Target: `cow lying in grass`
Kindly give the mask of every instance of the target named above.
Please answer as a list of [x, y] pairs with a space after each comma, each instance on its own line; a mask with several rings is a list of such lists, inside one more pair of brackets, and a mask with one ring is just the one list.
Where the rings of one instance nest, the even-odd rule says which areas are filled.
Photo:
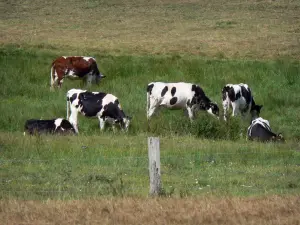
[[31, 119], [26, 121], [25, 126], [25, 130], [24, 134], [29, 133], [30, 135], [39, 134], [74, 134], [76, 133], [74, 128], [68, 120], [62, 118], [56, 118], [58, 119], [44, 120]]
[[266, 120], [260, 117], [252, 120], [251, 124], [248, 128], [247, 135], [249, 140], [255, 140], [264, 142], [269, 141], [277, 141], [284, 142], [284, 138], [283, 138], [282, 134], [276, 134], [272, 132], [270, 126], [269, 121]]
[[[89, 92], [85, 90], [77, 89], [72, 89], [67, 92], [67, 116], [69, 120], [74, 127], [76, 132], [78, 133], [78, 121], [77, 117], [79, 112], [83, 115], [87, 117], [98, 117], [100, 124], [100, 128], [102, 131], [105, 127], [105, 124], [108, 123], [112, 125], [114, 130], [116, 124], [118, 124], [123, 130], [127, 131], [130, 123], [131, 118], [125, 115], [124, 111], [122, 110], [121, 106], [117, 97], [111, 94], [100, 92]], [[69, 111], [72, 112], [69, 117]]]
[[237, 116], [240, 112], [243, 117], [250, 113], [252, 117], [259, 117], [260, 111], [262, 107], [262, 105], [256, 105], [250, 89], [247, 84], [239, 83], [241, 84], [227, 84], [227, 85], [223, 87], [222, 92], [223, 108], [224, 112], [224, 119], [226, 122], [227, 118], [227, 114], [231, 104], [232, 107], [232, 116]]
[[201, 87], [195, 84], [189, 83], [182, 83], [184, 82], [176, 83], [153, 82], [148, 84], [147, 89], [147, 115], [148, 121], [159, 107], [165, 107], [169, 109], [186, 109], [189, 117], [191, 121], [194, 119], [196, 111], [200, 109], [206, 111], [210, 114], [217, 117], [219, 116], [219, 109], [216, 103], [213, 103], [205, 94]]

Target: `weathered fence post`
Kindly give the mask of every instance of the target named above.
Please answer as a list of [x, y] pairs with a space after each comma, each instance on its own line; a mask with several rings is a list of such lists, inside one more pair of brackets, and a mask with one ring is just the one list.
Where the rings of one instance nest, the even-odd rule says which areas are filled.
[[148, 137], [148, 149], [149, 167], [150, 187], [150, 189], [149, 194], [153, 196], [158, 195], [160, 194], [161, 188], [161, 182], [160, 175], [161, 177], [160, 166], [160, 151], [159, 138], [157, 137]]

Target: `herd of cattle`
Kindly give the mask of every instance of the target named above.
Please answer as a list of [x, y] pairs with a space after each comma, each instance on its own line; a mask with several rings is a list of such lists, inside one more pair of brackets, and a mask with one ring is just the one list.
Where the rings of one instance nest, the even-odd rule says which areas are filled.
[[[101, 131], [105, 128], [105, 124], [111, 124], [114, 130], [116, 125], [120, 126], [123, 130], [127, 131], [130, 125], [131, 117], [127, 116], [122, 108], [118, 98], [112, 94], [100, 92], [91, 92], [79, 89], [72, 89], [67, 92], [67, 119], [60, 118], [49, 120], [39, 120], [35, 119], [27, 120], [25, 126], [25, 131], [30, 134], [50, 133], [55, 134], [60, 134], [71, 133], [78, 134], [78, 113], [88, 117], [98, 117]], [[219, 119], [219, 108], [217, 103], [211, 101], [206, 95], [201, 87], [196, 84], [182, 82], [176, 83], [152, 82], [147, 85], [147, 116], [148, 122], [157, 109], [163, 107], [170, 109], [184, 109], [192, 122], [194, 120], [196, 112], [200, 110], [206, 111], [210, 114]], [[262, 106], [255, 103], [251, 90], [247, 84], [226, 84], [222, 90], [223, 112], [225, 122], [228, 118], [228, 112], [231, 105], [232, 109], [232, 116], [240, 115], [245, 118], [250, 114], [251, 118], [251, 122], [247, 134], [249, 140], [270, 141], [284, 141], [283, 135], [272, 133], [269, 122], [259, 116]], [[51, 68], [51, 85], [50, 89], [61, 88], [64, 78], [83, 79], [89, 86], [92, 83], [99, 83], [101, 79], [105, 77], [99, 70], [95, 59], [91, 57], [74, 56], [70, 57], [62, 56], [53, 61]]]

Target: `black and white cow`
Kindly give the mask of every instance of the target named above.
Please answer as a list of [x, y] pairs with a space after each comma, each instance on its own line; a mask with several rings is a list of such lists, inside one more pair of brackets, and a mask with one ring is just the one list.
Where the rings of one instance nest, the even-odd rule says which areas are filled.
[[56, 118], [58, 119], [45, 120], [31, 119], [26, 121], [25, 126], [25, 130], [24, 134], [25, 136], [26, 132], [30, 134], [30, 135], [39, 134], [47, 134], [45, 133], [52, 134], [74, 134], [76, 133], [74, 128], [68, 120], [61, 118]]
[[276, 134], [271, 131], [270, 125], [269, 121], [264, 119], [260, 117], [257, 118], [252, 120], [251, 124], [248, 128], [247, 135], [249, 140], [255, 140], [264, 142], [267, 141], [279, 141], [284, 142], [284, 138], [283, 138], [282, 134]]
[[222, 88], [222, 95], [224, 114], [224, 119], [226, 122], [227, 118], [227, 114], [231, 104], [232, 108], [232, 116], [237, 116], [240, 112], [243, 117], [250, 113], [252, 117], [257, 117], [259, 116], [262, 105], [256, 105], [252, 95], [251, 90], [248, 86], [249, 85], [241, 83], [239, 84], [228, 84]]
[[[130, 123], [131, 118], [125, 115], [124, 111], [122, 110], [121, 106], [117, 97], [111, 94], [100, 92], [89, 92], [85, 90], [77, 89], [72, 89], [67, 92], [67, 116], [69, 120], [74, 127], [78, 134], [78, 112], [87, 117], [98, 117], [100, 124], [100, 129], [103, 130], [106, 123], [113, 125], [113, 129], [115, 128], [115, 124], [119, 124], [122, 130], [127, 131]], [[69, 117], [69, 110], [71, 113]]]
[[197, 110], [206, 110], [208, 113], [217, 117], [219, 116], [219, 109], [216, 103], [213, 103], [205, 94], [201, 87], [195, 84], [191, 83], [186, 83], [182, 82], [176, 83], [152, 82], [147, 85], [147, 115], [148, 121], [155, 112], [155, 110], [161, 106], [170, 109], [186, 109], [191, 122], [194, 118]]

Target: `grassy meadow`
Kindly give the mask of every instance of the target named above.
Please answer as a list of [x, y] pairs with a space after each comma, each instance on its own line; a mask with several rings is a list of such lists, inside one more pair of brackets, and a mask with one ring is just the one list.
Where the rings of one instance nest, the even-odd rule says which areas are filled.
[[[151, 213], [157, 213], [152, 207], [165, 208], [165, 213], [176, 212], [152, 221], [162, 224], [183, 224], [199, 222], [210, 224], [244, 224], [248, 223], [267, 224], [271, 214], [277, 214], [276, 220], [269, 220], [269, 224], [288, 224], [300, 222], [295, 209], [299, 208], [300, 178], [300, 41], [300, 1], [251, 1], [235, 0], [231, 1], [215, 0], [207, 1], [181, 0], [147, 1], [143, 0], [109, 1], [91, 0], [77, 1], [11, 1], [5, 0], [0, 3], [5, 12], [1, 14], [0, 63], [1, 69], [0, 96], [0, 210], [1, 224], [19, 224], [21, 220], [33, 224], [37, 215], [46, 222], [64, 224], [60, 219], [71, 216], [69, 207], [76, 205], [78, 211], [87, 204], [91, 207], [89, 212], [82, 212], [74, 223], [88, 218], [89, 213], [99, 210], [105, 224], [120, 224], [124, 221], [131, 224], [143, 224]], [[79, 116], [79, 136], [23, 136], [24, 121], [31, 118], [42, 119], [66, 117], [66, 91], [72, 88], [85, 88], [81, 82], [65, 79], [61, 90], [50, 92], [50, 65], [55, 58], [62, 55], [82, 55], [95, 57], [101, 72], [107, 76], [99, 85], [94, 85], [88, 90], [108, 92], [118, 97], [126, 114], [134, 117], [128, 133], [114, 132], [109, 127], [105, 132], [100, 132], [98, 119], [89, 119]], [[250, 142], [246, 140], [246, 131], [251, 120], [243, 121], [239, 118], [231, 118], [228, 123], [215, 119], [201, 111], [192, 125], [182, 111], [161, 110], [152, 120], [148, 131], [146, 116], [146, 86], [151, 81], [180, 82], [194, 82], [200, 85], [211, 100], [217, 102], [222, 112], [221, 89], [226, 83], [247, 83], [252, 89], [256, 103], [263, 105], [261, 116], [269, 120], [273, 131], [282, 133], [287, 141], [283, 144]], [[171, 197], [151, 201], [147, 198], [149, 189], [147, 140], [148, 136], [159, 136], [161, 144], [162, 196]], [[181, 203], [188, 209], [198, 209], [201, 215], [192, 210], [187, 219], [183, 208], [173, 208]], [[210, 211], [218, 202], [223, 206], [219, 211]], [[130, 218], [128, 214], [139, 212], [140, 217]], [[115, 210], [122, 208], [132, 208], [132, 212]], [[50, 208], [54, 214], [42, 213]], [[241, 216], [233, 216], [233, 212], [239, 211]], [[62, 216], [55, 211], [69, 212]], [[204, 203], [208, 208], [197, 208]], [[253, 217], [244, 214], [250, 211]], [[261, 215], [261, 220], [257, 219], [256, 215]], [[174, 206], [168, 208], [168, 203]]]

